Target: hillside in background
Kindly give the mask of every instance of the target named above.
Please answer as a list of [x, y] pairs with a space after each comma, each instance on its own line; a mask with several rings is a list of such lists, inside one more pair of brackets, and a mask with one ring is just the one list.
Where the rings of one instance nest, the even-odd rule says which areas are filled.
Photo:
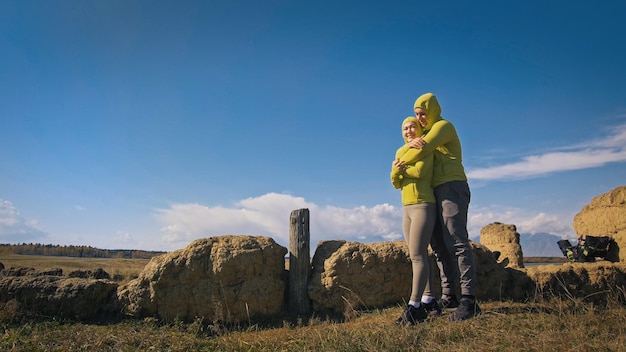
[[89, 246], [74, 246], [72, 245], [66, 246], [47, 244], [24, 244], [0, 244], [0, 252], [5, 252], [24, 255], [62, 256], [71, 257], [100, 258], [115, 258], [138, 259], [149, 259], [156, 256], [167, 252], [155, 251], [133, 250], [113, 249], [115, 250], [93, 248]]
[[562, 238], [558, 236], [546, 233], [538, 233], [536, 234], [520, 234], [520, 245], [521, 245], [524, 257], [564, 257], [556, 242], [562, 239]]

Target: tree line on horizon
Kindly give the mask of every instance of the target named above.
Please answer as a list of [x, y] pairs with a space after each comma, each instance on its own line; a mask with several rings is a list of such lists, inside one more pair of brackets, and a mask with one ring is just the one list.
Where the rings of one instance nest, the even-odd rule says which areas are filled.
[[166, 253], [161, 251], [130, 250], [116, 249], [100, 249], [88, 246], [79, 246], [69, 245], [65, 246], [48, 244], [30, 243], [23, 243], [21, 244], [0, 244], [0, 252], [4, 252], [23, 255], [61, 256], [73, 257], [96, 258], [111, 258], [134, 259], [151, 259], [152, 257]]

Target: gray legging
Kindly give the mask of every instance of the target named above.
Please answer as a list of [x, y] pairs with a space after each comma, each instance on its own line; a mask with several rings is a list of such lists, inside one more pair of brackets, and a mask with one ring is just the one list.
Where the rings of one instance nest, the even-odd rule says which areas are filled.
[[470, 191], [467, 181], [451, 181], [438, 186], [434, 189], [437, 206], [437, 213], [438, 219], [431, 240], [431, 246], [435, 255], [440, 272], [442, 291], [443, 295], [457, 296], [458, 286], [460, 282], [461, 295], [475, 296], [476, 277], [473, 253], [469, 241], [467, 229], [467, 217], [470, 198]]
[[434, 278], [434, 274], [430, 267], [430, 262], [428, 256], [428, 247], [436, 220], [436, 205], [433, 203], [421, 203], [403, 206], [403, 233], [408, 246], [412, 267], [412, 289], [410, 299], [411, 301], [420, 302], [422, 295], [433, 296], [431, 289]]

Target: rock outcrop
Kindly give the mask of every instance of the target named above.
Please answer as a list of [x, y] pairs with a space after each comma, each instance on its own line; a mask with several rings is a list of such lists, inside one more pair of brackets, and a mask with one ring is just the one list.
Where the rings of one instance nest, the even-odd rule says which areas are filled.
[[[0, 308], [6, 315], [18, 306], [39, 316], [84, 321], [110, 321], [121, 317], [120, 311], [133, 318], [155, 317], [167, 322], [178, 320], [190, 322], [198, 318], [226, 323], [249, 322], [285, 313], [288, 278], [284, 259], [287, 250], [268, 237], [226, 235], [196, 240], [184, 249], [154, 257], [138, 277], [119, 287], [103, 269], [71, 272], [66, 278], [61, 269], [55, 268], [43, 272], [27, 267], [5, 267], [0, 262]], [[616, 242], [611, 254], [621, 262], [571, 263], [524, 268], [520, 238], [514, 225], [496, 223], [485, 226], [481, 232], [480, 243], [471, 242], [475, 259], [477, 279], [476, 295], [480, 301], [495, 300], [526, 301], [541, 298], [561, 297], [565, 299], [603, 304], [626, 301], [626, 255], [620, 255], [620, 249], [626, 248], [626, 186], [620, 186], [605, 194], [596, 197], [574, 217], [573, 225], [579, 236], [611, 236]], [[319, 242], [312, 263], [312, 269], [307, 290], [315, 314], [353, 316], [358, 310], [405, 304], [409, 299], [412, 275], [408, 249], [404, 241], [393, 242], [363, 243], [336, 240]], [[435, 274], [434, 293], [440, 294], [440, 282], [438, 270], [431, 253], [430, 260]]]
[[535, 299], [539, 297], [548, 298], [557, 297], [567, 300], [573, 300], [577, 302], [592, 302], [599, 305], [605, 305], [626, 300], [626, 265], [622, 263], [613, 263], [606, 261], [591, 263], [565, 263], [561, 265], [545, 265], [526, 268], [526, 275], [531, 279], [535, 290], [527, 292], [527, 297]]
[[4, 269], [0, 278], [0, 302], [15, 302], [25, 310], [38, 316], [45, 316], [57, 319], [66, 319], [90, 322], [110, 321], [120, 317], [120, 305], [116, 294], [118, 285], [108, 280], [72, 278], [62, 277], [55, 271], [50, 275], [36, 271], [32, 268], [25, 268], [21, 267]]
[[[482, 244], [470, 241], [473, 251], [476, 270], [477, 283], [475, 289], [475, 293], [479, 300], [494, 300], [511, 299], [516, 300], [525, 298], [527, 293], [533, 289], [533, 283], [526, 275], [522, 269], [507, 267], [505, 262], [499, 263], [496, 258], [498, 256], [488, 248]], [[438, 285], [439, 281], [438, 273], [437, 272], [434, 277]]]
[[494, 253], [499, 253], [497, 260], [500, 263], [512, 268], [524, 268], [522, 249], [520, 243], [520, 235], [517, 231], [515, 225], [508, 224], [504, 224], [496, 222], [483, 227], [480, 234], [480, 243], [487, 247]]
[[94, 270], [77, 270], [71, 271], [68, 275], [68, 277], [86, 278], [101, 279], [105, 279], [110, 280], [111, 276], [105, 271], [101, 268], [98, 268]]
[[582, 237], [587, 235], [596, 236], [610, 236], [615, 240], [617, 247], [612, 254], [622, 262], [626, 262], [626, 255], [623, 254], [626, 250], [626, 186], [619, 186], [607, 193], [594, 197], [588, 205], [584, 206], [580, 213], [575, 215], [573, 222], [573, 226], [577, 234]]
[[363, 308], [374, 308], [408, 301], [410, 295], [412, 272], [407, 248], [405, 242], [386, 242], [366, 244], [362, 243], [334, 240], [320, 242], [317, 247], [312, 262], [313, 269], [308, 287], [308, 293], [312, 303], [313, 310], [324, 314], [337, 315], [343, 314], [349, 316], [351, 312]]
[[[403, 241], [374, 243], [367, 244], [343, 241], [323, 241], [318, 244], [313, 260], [313, 269], [308, 289], [314, 311], [327, 314], [349, 316], [352, 311], [362, 308], [372, 308], [407, 303], [410, 295], [412, 274], [407, 245]], [[471, 242], [477, 270], [477, 281], [476, 294], [481, 300], [500, 299], [520, 299], [533, 289], [532, 281], [521, 271], [505, 267], [496, 261], [494, 253], [479, 243]], [[439, 296], [441, 287], [438, 269], [431, 253], [431, 266], [435, 272], [434, 292]]]
[[196, 240], [183, 249], [156, 257], [151, 260], [137, 278], [120, 288], [118, 295], [126, 314], [136, 318], [147, 317], [156, 317], [165, 321], [181, 320], [187, 322], [200, 318], [212, 321], [232, 323], [276, 315], [283, 309], [286, 295], [285, 258], [287, 250], [268, 237], [242, 236], [233, 236], [227, 235]]

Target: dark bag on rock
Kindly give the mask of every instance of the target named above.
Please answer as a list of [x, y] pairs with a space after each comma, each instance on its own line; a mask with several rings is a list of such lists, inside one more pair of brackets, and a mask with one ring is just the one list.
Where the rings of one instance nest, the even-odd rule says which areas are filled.
[[585, 238], [579, 239], [579, 247], [582, 249], [584, 256], [593, 258], [598, 257], [605, 259], [614, 240], [607, 236], [596, 237], [587, 235]]
[[596, 257], [604, 258], [605, 260], [614, 241], [610, 236], [591, 236], [587, 235], [585, 238], [579, 237], [577, 246], [573, 246], [568, 240], [559, 240], [557, 243], [564, 256], [573, 262], [594, 262]]
[[584, 256], [581, 255], [579, 246], [572, 246], [569, 240], [561, 240], [557, 242], [557, 243], [564, 256], [571, 262], [584, 262]]

